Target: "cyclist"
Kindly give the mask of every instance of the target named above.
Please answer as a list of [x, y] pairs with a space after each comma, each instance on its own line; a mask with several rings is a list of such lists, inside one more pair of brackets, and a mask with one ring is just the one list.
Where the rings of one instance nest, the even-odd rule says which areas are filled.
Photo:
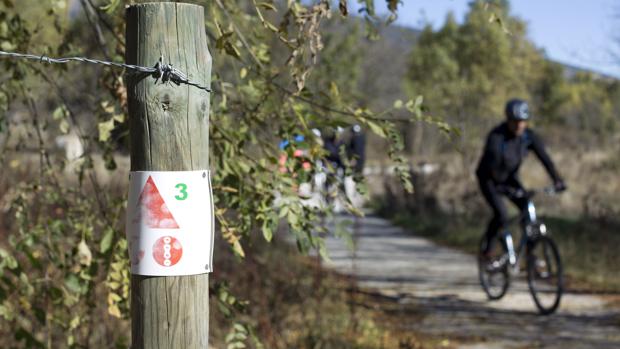
[[347, 155], [353, 164], [353, 169], [354, 173], [358, 176], [362, 175], [364, 167], [365, 160], [365, 156], [366, 136], [359, 124], [355, 124], [351, 129], [351, 134], [350, 139], [347, 145]]
[[[545, 168], [552, 180], [557, 191], [561, 191], [566, 189], [564, 182], [558, 173], [539, 136], [526, 126], [531, 116], [528, 105], [525, 101], [518, 99], [512, 99], [505, 105], [505, 113], [507, 120], [494, 128], [488, 135], [485, 147], [476, 172], [481, 192], [493, 211], [493, 216], [488, 225], [486, 232], [486, 243], [482, 252], [484, 257], [488, 257], [492, 247], [492, 242], [498, 231], [504, 227], [508, 219], [506, 208], [501, 197], [508, 192], [515, 192], [524, 190], [519, 180], [518, 171], [522, 161], [530, 150], [534, 152]], [[511, 201], [522, 211], [526, 209], [527, 199], [508, 196]]]

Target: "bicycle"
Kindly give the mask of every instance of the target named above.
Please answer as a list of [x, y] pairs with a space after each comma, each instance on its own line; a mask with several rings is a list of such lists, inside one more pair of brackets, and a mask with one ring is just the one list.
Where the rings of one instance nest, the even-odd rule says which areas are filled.
[[485, 250], [486, 240], [484, 235], [481, 240], [478, 261], [479, 276], [481, 285], [490, 300], [497, 300], [502, 298], [507, 291], [511, 282], [511, 278], [519, 274], [520, 270], [520, 261], [525, 257], [527, 273], [528, 288], [540, 313], [546, 315], [553, 313], [558, 307], [564, 290], [562, 265], [557, 246], [550, 236], [546, 226], [536, 215], [536, 209], [532, 199], [538, 193], [543, 192], [550, 195], [560, 193], [554, 188], [546, 188], [532, 191], [512, 190], [503, 193], [516, 198], [524, 198], [527, 202], [527, 209], [521, 214], [510, 219], [507, 226], [519, 222], [521, 226], [521, 238], [518, 246], [514, 246], [512, 234], [507, 230], [497, 235], [491, 246], [491, 252], [485, 256], [481, 252]]

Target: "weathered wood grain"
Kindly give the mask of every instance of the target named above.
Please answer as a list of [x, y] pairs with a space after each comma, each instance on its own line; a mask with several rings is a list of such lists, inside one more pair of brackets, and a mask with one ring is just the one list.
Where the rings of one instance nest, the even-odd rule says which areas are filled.
[[[209, 96], [207, 92], [190, 86], [158, 83], [150, 76], [129, 75], [127, 79], [129, 114], [131, 170], [175, 171], [208, 169], [209, 161], [208, 137]], [[132, 275], [131, 291], [132, 348], [184, 349], [208, 347], [208, 274], [171, 277], [152, 277]], [[211, 72], [211, 58], [207, 45], [204, 21], [204, 9], [200, 6], [178, 3], [147, 3], [129, 6], [126, 11], [126, 63], [153, 67], [161, 55], [169, 63], [187, 74], [190, 79], [204, 86], [210, 86]]]

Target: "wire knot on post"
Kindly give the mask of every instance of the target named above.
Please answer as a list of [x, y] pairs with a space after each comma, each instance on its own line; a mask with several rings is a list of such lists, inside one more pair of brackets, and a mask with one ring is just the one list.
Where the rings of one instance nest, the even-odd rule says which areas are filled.
[[159, 60], [154, 67], [153, 77], [156, 79], [156, 84], [160, 79], [162, 83], [171, 82], [175, 83], [177, 85], [188, 82], [188, 78], [179, 70], [173, 67], [172, 64], [166, 64], [163, 60], [163, 56], [161, 56]]

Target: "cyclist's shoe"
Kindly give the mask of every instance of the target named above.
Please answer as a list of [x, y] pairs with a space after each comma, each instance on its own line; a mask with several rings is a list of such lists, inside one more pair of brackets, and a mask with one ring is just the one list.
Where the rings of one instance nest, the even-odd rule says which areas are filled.
[[482, 251], [480, 255], [480, 258], [484, 261], [490, 261], [493, 257], [493, 253], [489, 250], [485, 251]]

